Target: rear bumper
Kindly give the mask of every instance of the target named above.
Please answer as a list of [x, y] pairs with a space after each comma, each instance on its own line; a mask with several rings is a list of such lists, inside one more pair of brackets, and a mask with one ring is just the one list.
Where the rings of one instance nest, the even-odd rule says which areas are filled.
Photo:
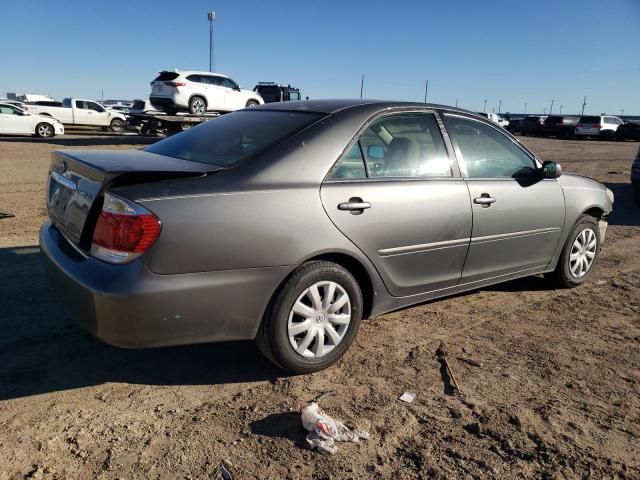
[[138, 348], [219, 341], [254, 339], [269, 299], [279, 284], [290, 273], [291, 267], [278, 267], [167, 275], [153, 274], [140, 259], [126, 265], [111, 265], [92, 258], [87, 258], [76, 251], [50, 222], [46, 222], [40, 230], [40, 244], [53, 292], [65, 305], [80, 326], [105, 342], [120, 347]]
[[162, 107], [188, 108], [188, 100], [184, 101], [180, 96], [151, 96], [149, 100], [153, 107], [162, 110]]

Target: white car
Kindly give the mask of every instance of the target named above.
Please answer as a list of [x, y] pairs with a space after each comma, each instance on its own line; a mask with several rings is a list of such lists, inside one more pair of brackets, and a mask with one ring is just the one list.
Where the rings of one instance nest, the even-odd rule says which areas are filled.
[[180, 110], [187, 110], [192, 114], [201, 115], [209, 111], [228, 112], [265, 103], [260, 95], [250, 90], [241, 89], [237, 83], [227, 76], [217, 73], [198, 71], [177, 71], [163, 71], [151, 83], [150, 101], [155, 108], [162, 110], [171, 115], [175, 114]]
[[618, 127], [625, 123], [620, 118], [613, 116], [608, 116], [603, 115], [599, 116], [582, 116], [576, 125], [574, 134], [575, 136], [584, 138], [589, 137], [596, 137], [606, 139], [614, 139]]
[[8, 103], [0, 103], [0, 134], [28, 134], [46, 138], [64, 134], [64, 127], [60, 122], [50, 117], [32, 114], [15, 106]]
[[490, 120], [504, 128], [505, 128], [509, 125], [509, 121], [494, 113], [478, 112], [478, 114]]

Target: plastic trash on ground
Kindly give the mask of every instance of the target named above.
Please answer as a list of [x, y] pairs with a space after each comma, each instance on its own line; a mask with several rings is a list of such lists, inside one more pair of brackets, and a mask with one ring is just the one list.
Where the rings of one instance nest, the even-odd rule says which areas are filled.
[[332, 418], [322, 411], [317, 403], [313, 402], [303, 409], [301, 413], [301, 417], [303, 426], [309, 433], [306, 437], [306, 441], [311, 447], [317, 449], [319, 452], [332, 454], [337, 451], [336, 441], [340, 441], [357, 442], [361, 439], [368, 439], [370, 435], [366, 432], [357, 430], [351, 430], [342, 423]]

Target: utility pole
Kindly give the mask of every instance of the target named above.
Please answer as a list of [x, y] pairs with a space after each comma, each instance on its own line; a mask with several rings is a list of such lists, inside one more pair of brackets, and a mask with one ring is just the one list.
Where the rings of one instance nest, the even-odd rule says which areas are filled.
[[360, 97], [362, 100], [363, 96], [363, 89], [365, 76], [366, 75], [362, 74], [361, 81]]
[[485, 98], [484, 103], [483, 112], [486, 112], [486, 107], [487, 101]]
[[550, 114], [551, 116], [553, 107], [554, 101], [554, 99], [552, 99], [551, 102], [549, 114]]
[[501, 109], [502, 99], [500, 99], [499, 102], [498, 110], [498, 114], [502, 113], [501, 112]]
[[429, 81], [427, 80], [426, 79], [425, 88], [424, 101], [425, 105], [427, 103], [428, 85]]
[[528, 103], [526, 101], [524, 104], [524, 113], [525, 115], [527, 111], [527, 107]]
[[215, 21], [216, 15], [215, 11], [208, 11], [207, 16], [209, 23], [210, 27], [209, 32], [209, 45], [210, 49], [209, 56], [209, 71], [211, 72], [215, 71], [215, 53], [214, 49], [213, 28], [213, 22]]
[[585, 106], [587, 105], [586, 99], [586, 95], [583, 100], [582, 107], [582, 111], [581, 116], [585, 116], [584, 115]]

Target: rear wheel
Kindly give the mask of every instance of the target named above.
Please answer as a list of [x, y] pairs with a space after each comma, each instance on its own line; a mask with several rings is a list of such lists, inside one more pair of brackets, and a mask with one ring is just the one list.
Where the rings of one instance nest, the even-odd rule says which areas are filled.
[[203, 97], [195, 96], [190, 99], [189, 104], [189, 113], [197, 115], [201, 115], [206, 113], [207, 107], [206, 102]]
[[362, 293], [356, 280], [346, 269], [335, 263], [324, 261], [312, 261], [299, 266], [282, 286], [271, 301], [257, 335], [257, 344], [266, 357], [283, 369], [295, 373], [308, 373], [326, 368], [339, 360], [355, 339], [362, 317], [363, 308]]
[[54, 128], [51, 124], [44, 122], [37, 124], [35, 131], [36, 136], [42, 138], [50, 138], [54, 136], [55, 134]]
[[561, 255], [555, 270], [551, 275], [552, 280], [560, 287], [568, 288], [575, 287], [585, 282], [592, 272], [597, 262], [600, 251], [600, 233], [597, 220], [591, 216], [583, 215], [579, 219], [574, 226], [564, 245]]
[[248, 108], [253, 107], [259, 104], [257, 101], [253, 100], [249, 100], [248, 102], [247, 100], [246, 107]]
[[115, 133], [121, 133], [124, 128], [124, 122], [122, 119], [116, 118], [111, 121], [110, 126], [111, 131]]
[[178, 111], [177, 108], [173, 107], [164, 107], [163, 111], [168, 115], [169, 115], [173, 116], [177, 114]]

